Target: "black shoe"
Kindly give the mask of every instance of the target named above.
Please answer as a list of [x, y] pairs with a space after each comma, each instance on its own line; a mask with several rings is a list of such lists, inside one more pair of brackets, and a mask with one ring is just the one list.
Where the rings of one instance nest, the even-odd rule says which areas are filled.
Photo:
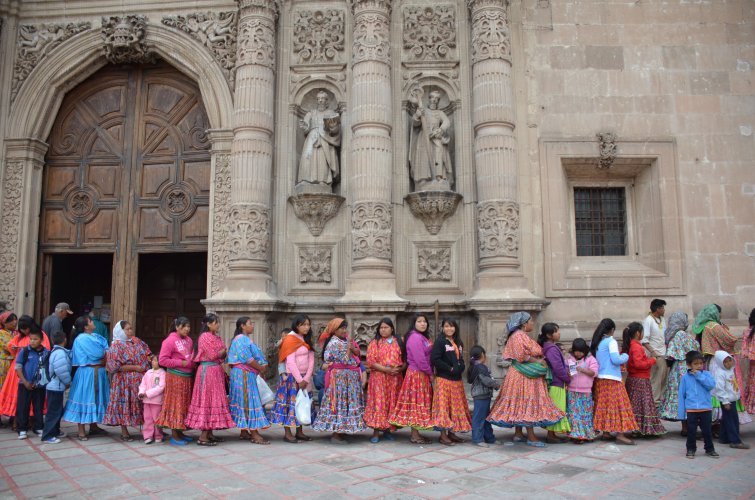
[[686, 456], [686, 458], [690, 459], [694, 459], [695, 457], [695, 451], [687, 451]]
[[706, 456], [713, 458], [718, 458], [721, 456], [715, 451], [709, 451], [711, 452], [706, 452]]

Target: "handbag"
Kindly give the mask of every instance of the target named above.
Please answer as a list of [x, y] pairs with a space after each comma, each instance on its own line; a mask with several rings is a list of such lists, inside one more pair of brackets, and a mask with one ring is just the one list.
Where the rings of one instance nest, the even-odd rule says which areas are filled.
[[258, 391], [262, 406], [274, 400], [275, 395], [263, 377], [257, 374], [256, 380]]
[[311, 425], [311, 399], [308, 392], [299, 389], [295, 401], [295, 417], [299, 425]]

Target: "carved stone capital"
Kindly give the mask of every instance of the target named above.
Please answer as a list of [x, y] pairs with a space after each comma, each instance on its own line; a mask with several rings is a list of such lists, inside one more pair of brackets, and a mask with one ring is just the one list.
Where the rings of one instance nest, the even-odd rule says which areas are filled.
[[422, 61], [448, 60], [453, 56], [456, 45], [456, 12], [453, 5], [419, 6], [405, 6], [403, 13], [403, 48], [408, 51], [409, 60]]
[[297, 64], [329, 64], [342, 62], [342, 58], [345, 46], [345, 11], [338, 9], [325, 9], [321, 10], [301, 10], [295, 12], [293, 26], [293, 47]]
[[246, 15], [264, 15], [272, 17], [274, 20], [277, 19], [280, 9], [280, 4], [279, 0], [239, 0], [239, 9], [242, 17]]
[[273, 19], [256, 17], [244, 17], [239, 24], [238, 30], [237, 51], [237, 67], [254, 64], [264, 66], [274, 70], [275, 60], [275, 25]]
[[461, 194], [450, 191], [421, 191], [408, 194], [405, 198], [413, 215], [421, 220], [429, 232], [434, 235], [438, 234], [445, 220], [455, 213], [456, 208], [463, 197]]
[[617, 143], [616, 145], [617, 138], [615, 134], [610, 132], [601, 132], [596, 135], [598, 141], [599, 153], [599, 157], [597, 167], [600, 169], [610, 169], [617, 157]]
[[477, 10], [488, 8], [501, 8], [505, 9], [509, 6], [510, 0], [466, 0], [467, 6], [471, 12], [475, 12]]
[[477, 0], [472, 11], [472, 64], [488, 59], [504, 59], [509, 60], [511, 56], [511, 36], [504, 2], [492, 0]]
[[367, 12], [372, 12], [383, 13], [388, 16], [390, 15], [392, 6], [392, 0], [350, 0], [352, 11], [355, 16], [360, 13]]
[[4, 278], [0, 282], [0, 298], [6, 302], [9, 309], [14, 308], [17, 292], [18, 250], [18, 240], [21, 229], [21, 217], [23, 190], [23, 182], [25, 163], [21, 161], [8, 161], [5, 166], [2, 186], [3, 190], [2, 213], [0, 220], [1, 227], [4, 228], [4, 238], [3, 243], [0, 247], [0, 272]]
[[250, 260], [258, 260], [267, 261], [268, 255], [270, 232], [270, 214], [268, 208], [260, 204], [237, 204], [230, 207], [228, 224], [230, 225], [229, 232], [229, 261]]
[[369, 257], [390, 261], [392, 257], [392, 209], [390, 203], [378, 202], [358, 202], [353, 206], [352, 217], [352, 253], [354, 259], [361, 259]]
[[322, 232], [326, 223], [336, 215], [345, 198], [334, 194], [328, 194], [302, 193], [289, 197], [289, 202], [293, 205], [295, 215], [305, 223], [313, 236], [319, 236]]
[[480, 257], [517, 257], [519, 248], [519, 204], [512, 201], [495, 200], [478, 203], [478, 232]]
[[103, 48], [106, 59], [113, 64], [138, 63], [136, 64], [153, 63], [156, 59], [156, 55], [150, 51], [145, 41], [147, 18], [143, 15], [128, 15], [124, 16], [118, 16], [102, 17], [102, 30]]
[[380, 13], [370, 11], [356, 15], [354, 23], [352, 57], [353, 64], [365, 61], [373, 61], [390, 64], [390, 16], [386, 13]]

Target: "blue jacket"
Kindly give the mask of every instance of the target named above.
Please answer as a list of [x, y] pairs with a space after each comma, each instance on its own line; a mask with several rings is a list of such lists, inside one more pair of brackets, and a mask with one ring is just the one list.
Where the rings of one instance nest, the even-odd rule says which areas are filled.
[[596, 378], [613, 380], [621, 382], [622, 380], [620, 366], [628, 362], [629, 357], [627, 353], [619, 354], [619, 349], [616, 340], [612, 337], [607, 337], [600, 341], [595, 356], [599, 365], [599, 370]]
[[[16, 358], [16, 368], [21, 367], [25, 378], [28, 382], [32, 382], [33, 379], [38, 370], [40, 358], [47, 349], [40, 345], [40, 350], [36, 351], [29, 346], [26, 346], [19, 351]], [[22, 385], [21, 379], [19, 378], [18, 384]]]
[[715, 381], [710, 372], [703, 370], [693, 375], [689, 370], [680, 380], [678, 395], [678, 418], [681, 420], [686, 420], [686, 412], [689, 410], [712, 410], [711, 392], [715, 385]]
[[72, 368], [70, 351], [60, 346], [55, 346], [50, 354], [49, 363], [50, 381], [45, 388], [50, 391], [54, 391], [63, 392], [71, 382], [71, 372]]

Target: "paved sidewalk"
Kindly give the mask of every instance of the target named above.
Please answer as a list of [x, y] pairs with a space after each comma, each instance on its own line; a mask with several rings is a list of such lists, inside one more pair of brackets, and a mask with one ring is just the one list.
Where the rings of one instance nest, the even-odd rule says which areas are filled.
[[[613, 498], [755, 498], [755, 450], [736, 450], [719, 445], [720, 460], [704, 457], [701, 443], [698, 457], [692, 461], [684, 458], [684, 440], [678, 435], [679, 425], [669, 424], [670, 435], [663, 439], [641, 440], [635, 448], [604, 442], [583, 445], [563, 444], [537, 449], [521, 445], [498, 445], [485, 449], [466, 444], [448, 447], [437, 444], [418, 446], [409, 444], [408, 431], [398, 432], [398, 441], [370, 444], [367, 433], [354, 439], [351, 445], [331, 445], [327, 436], [310, 432], [316, 439], [312, 443], [290, 444], [282, 442], [282, 429], [272, 429], [263, 433], [273, 441], [269, 447], [238, 441], [236, 430], [217, 433], [228, 440], [216, 447], [204, 448], [191, 444], [183, 448], [155, 444], [146, 446], [139, 439], [131, 443], [120, 442], [118, 429], [109, 427], [110, 435], [83, 442], [68, 438], [58, 445], [42, 445], [37, 438], [19, 441], [9, 429], [0, 429], [0, 498], [34, 498], [38, 497], [79, 498], [205, 498], [209, 497], [322, 499], [353, 498], [429, 499], [516, 498], [591, 498], [607, 496]], [[755, 423], [742, 428], [745, 440], [755, 445]], [[510, 439], [512, 431], [497, 430], [496, 437]], [[73, 426], [63, 426], [68, 433], [76, 432]], [[437, 432], [424, 434], [437, 438]]]

